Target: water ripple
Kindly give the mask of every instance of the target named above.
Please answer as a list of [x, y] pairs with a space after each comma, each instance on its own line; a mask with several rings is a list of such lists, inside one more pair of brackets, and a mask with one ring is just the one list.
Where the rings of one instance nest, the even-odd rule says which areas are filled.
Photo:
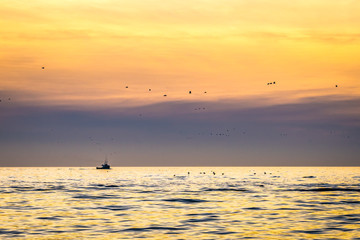
[[193, 223], [198, 222], [205, 222], [214, 221], [218, 220], [218, 216], [211, 216], [207, 217], [198, 219], [194, 219], [194, 218], [183, 221], [185, 222]]
[[98, 207], [98, 209], [102, 209], [114, 211], [122, 211], [131, 209], [131, 207], [129, 206], [112, 205], [111, 205], [108, 206]]
[[155, 230], [159, 230], [176, 231], [183, 231], [188, 229], [189, 228], [177, 227], [171, 227], [155, 226], [150, 226], [152, 227], [138, 228], [128, 228], [121, 231], [130, 231], [141, 232]]
[[293, 189], [289, 191], [293, 191], [310, 192], [339, 192], [337, 191], [344, 192], [360, 192], [360, 189], [348, 188], [339, 188], [333, 187], [335, 188], [317, 188], [301, 189]]
[[46, 220], [61, 220], [61, 218], [57, 216], [53, 216], [55, 217], [37, 217], [37, 219]]
[[[0, 223], [0, 239], [20, 238], [31, 239], [63, 239], [74, 236], [78, 239], [105, 238], [118, 239], [238, 239], [356, 239], [360, 234], [360, 187], [359, 183], [360, 168], [252, 168], [210, 168], [217, 173], [225, 172], [225, 177], [211, 174], [200, 175], [199, 172], [210, 173], [210, 169], [174, 167], [176, 168], [116, 168], [108, 172], [97, 171], [92, 168], [71, 168], [32, 168], [10, 169], [0, 168]], [[248, 176], [256, 172], [256, 176]]]
[[81, 195], [76, 195], [71, 198], [82, 199], [107, 199], [118, 198], [118, 196], [116, 195], [111, 195], [107, 194], [101, 195], [93, 195], [79, 194]]
[[198, 203], [209, 202], [206, 200], [197, 199], [181, 198], [175, 198], [171, 199], [165, 199], [162, 201], [171, 202], [177, 202], [189, 204], [194, 203]]
[[18, 231], [14, 230], [10, 230], [0, 229], [0, 235], [16, 235], [25, 234], [25, 232]]
[[230, 192], [250, 192], [249, 190], [241, 188], [206, 188], [202, 189], [202, 191], [215, 192], [213, 191], [218, 192], [216, 191], [221, 192], [225, 192], [229, 191]]

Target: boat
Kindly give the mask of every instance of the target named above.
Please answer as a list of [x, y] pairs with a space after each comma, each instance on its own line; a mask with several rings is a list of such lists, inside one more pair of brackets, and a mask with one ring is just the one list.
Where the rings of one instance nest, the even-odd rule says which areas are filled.
[[108, 163], [107, 158], [104, 163], [103, 162], [102, 166], [98, 167], [100, 166], [96, 167], [96, 169], [110, 169], [110, 165]]

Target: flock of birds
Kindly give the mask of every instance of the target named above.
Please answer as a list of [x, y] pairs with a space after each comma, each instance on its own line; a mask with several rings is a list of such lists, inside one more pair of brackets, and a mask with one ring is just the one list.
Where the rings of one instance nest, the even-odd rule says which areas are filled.
[[[9, 96], [8, 101], [11, 101], [11, 98]], [[0, 102], [2, 102], [2, 99], [0, 99]]]
[[[191, 89], [189, 92], [188, 90], [188, 94], [192, 94], [192, 93]], [[147, 90], [150, 92], [153, 90], [150, 88]], [[163, 94], [163, 97], [167, 97], [167, 94]], [[130, 86], [125, 86], [126, 89], [130, 88], [128, 87]], [[206, 91], [202, 92], [205, 94], [208, 92]], [[197, 109], [195, 109], [195, 110], [199, 110]], [[200, 110], [200, 107], [199, 109]]]
[[[235, 133], [235, 128], [231, 129], [227, 129], [220, 131], [210, 131], [206, 133], [202, 132], [199, 132], [198, 135], [202, 135], [203, 136], [205, 135], [215, 137], [231, 137], [229, 136], [233, 133]], [[96, 140], [91, 137], [89, 137], [89, 139], [92, 144], [100, 146], [101, 145], [99, 141], [94, 141]], [[196, 111], [203, 111], [207, 110], [207, 108], [203, 106], [201, 107], [197, 107], [192, 110]], [[287, 137], [288, 134], [286, 133], [280, 133], [280, 136], [283, 137]], [[274, 81], [272, 82], [268, 82], [267, 85], [274, 85], [277, 83]], [[246, 134], [246, 131], [240, 131], [240, 134]], [[193, 93], [191, 89], [190, 91], [189, 89], [188, 94], [192, 94]], [[11, 101], [11, 98], [9, 97], [8, 96], [7, 101]], [[129, 87], [127, 84], [124, 88], [129, 89]], [[167, 94], [163, 94], [164, 98], [165, 97], [169, 96]], [[41, 69], [44, 70], [45, 70], [45, 66], [42, 66]], [[150, 88], [148, 88], [148, 91], [150, 92], [153, 90]], [[1, 98], [0, 97], [0, 103], [4, 101]], [[203, 94], [207, 94], [207, 91], [204, 91]], [[142, 114], [139, 114], [139, 117], [142, 117]], [[336, 83], [335, 87], [337, 88], [338, 86]], [[115, 139], [111, 140], [114, 141], [114, 140]]]
[[[277, 83], [274, 81], [272, 82], [268, 82], [267, 85], [274, 85]], [[193, 110], [205, 110], [205, 108], [196, 108]], [[190, 90], [189, 89], [188, 94], [192, 94], [192, 91]], [[167, 97], [168, 96], [167, 94], [163, 94], [163, 97]], [[43, 70], [45, 70], [45, 67], [43, 66], [40, 68]], [[147, 90], [150, 92], [153, 90], [150, 88]], [[125, 86], [126, 89], [130, 88], [128, 87], [130, 86]], [[202, 92], [205, 94], [207, 94], [207, 91]], [[9, 96], [8, 101], [12, 100], [11, 99]], [[338, 86], [336, 83], [335, 87], [337, 88]], [[0, 99], [0, 102], [2, 102], [2, 99]]]
[[[250, 175], [248, 176], [254, 176], [258, 174], [254, 171], [256, 170], [250, 170]], [[268, 172], [264, 171], [263, 174], [264, 175], [272, 175], [272, 172]], [[199, 174], [202, 175], [206, 175], [206, 172], [204, 171], [200, 171]], [[212, 175], [216, 175], [216, 172], [211, 170], [210, 172], [210, 176], [212, 173]], [[305, 178], [316, 178], [313, 176], [304, 176], [306, 177], [302, 177]], [[187, 175], [190, 176], [191, 174], [191, 172], [187, 172]], [[225, 174], [226, 173], [222, 172], [221, 175], [224, 176]], [[174, 177], [178, 177], [175, 173], [173, 176]], [[274, 177], [278, 177], [280, 176], [276, 176]], [[262, 184], [261, 186], [263, 186]]]
[[[199, 172], [200, 176], [201, 174], [205, 175], [207, 173], [204, 171]], [[216, 172], [212, 171], [211, 170], [211, 174], [216, 175]], [[187, 172], [187, 174], [189, 177], [191, 173], [189, 172]], [[222, 171], [221, 175], [225, 175], [224, 171], [223, 173]], [[173, 176], [176, 177], [175, 173]]]

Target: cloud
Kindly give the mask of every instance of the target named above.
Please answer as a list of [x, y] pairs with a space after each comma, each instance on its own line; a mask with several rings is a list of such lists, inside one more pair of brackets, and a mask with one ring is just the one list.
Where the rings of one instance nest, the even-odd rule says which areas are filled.
[[[348, 99], [335, 96], [325, 96], [302, 99], [296, 102], [279, 104], [259, 104], [268, 98], [257, 99], [258, 103], [251, 103], [256, 100], [247, 99], [239, 100], [231, 99], [215, 101], [181, 101], [165, 102], [135, 107], [119, 107], [71, 108], [64, 106], [34, 106], [5, 102], [1, 103], [0, 137], [2, 157], [1, 165], [30, 165], [24, 162], [24, 156], [36, 160], [34, 165], [79, 165], [96, 164], [96, 159], [102, 159], [106, 153], [110, 156], [114, 164], [127, 165], [283, 165], [355, 165], [359, 154], [360, 133], [359, 98]], [[75, 163], [70, 160], [74, 158], [79, 160]], [[6, 159], [13, 159], [13, 163], [9, 163]]]
[[275, 31], [246, 31], [232, 35], [235, 37], [242, 37], [255, 40], [276, 40], [281, 41], [281, 40], [297, 42], [313, 42], [333, 44], [354, 44], [360, 41], [360, 32], [349, 32], [338, 30], [336, 32], [332, 31], [331, 32], [327, 32], [316, 30], [311, 31], [302, 29], [298, 31], [294, 29], [290, 31], [279, 30]]
[[[306, 132], [312, 131], [319, 133], [333, 131], [344, 131], [354, 134], [353, 138], [359, 140], [360, 128], [360, 98], [350, 99], [342, 99], [336, 96], [319, 97], [305, 98], [292, 103], [276, 104], [266, 104], [267, 98], [253, 100], [249, 99], [238, 100], [200, 101], [183, 101], [165, 102], [139, 106], [127, 107], [98, 107], [90, 108], [62, 106], [31, 106], [5, 100], [1, 101], [1, 131], [10, 133], [14, 131], [29, 130], [62, 128], [81, 129], [85, 132], [98, 129], [100, 134], [103, 129], [104, 133], [109, 134], [109, 129], [125, 130], [129, 135], [131, 131], [149, 138], [149, 134], [157, 132], [172, 139], [179, 131], [192, 132], [205, 131], [207, 135], [212, 132], [233, 128], [250, 129], [255, 132], [261, 129], [276, 132], [298, 130]], [[2, 134], [1, 140], [6, 141], [8, 135]], [[264, 138], [268, 138], [265, 133]]]
[[[313, 95], [314, 90], [292, 91], [288, 91], [277, 95], [290, 96], [296, 95], [294, 99], [281, 97], [277, 98], [274, 94], [265, 94], [245, 97], [208, 99], [195, 98], [186, 100], [173, 100], [162, 97], [160, 101], [153, 102], [149, 101], [136, 104], [124, 104], [126, 100], [131, 102], [131, 99], [125, 99], [118, 101], [114, 99], [107, 99], [100, 101], [77, 105], [72, 103], [56, 104], [55, 105], [51, 102], [46, 103], [41, 101], [27, 101], [33, 98], [42, 98], [42, 96], [35, 92], [26, 92], [0, 91], [1, 105], [2, 110], [0, 114], [2, 117], [35, 116], [39, 114], [46, 116], [59, 115], [67, 116], [77, 112], [81, 115], [84, 114], [84, 118], [93, 119], [106, 119], [127, 117], [139, 113], [146, 114], [148, 117], [156, 119], [167, 119], [198, 120], [217, 121], [221, 119], [225, 119], [229, 121], [242, 119], [246, 119], [250, 121], [277, 121], [281, 122], [292, 121], [309, 121], [318, 119], [325, 122], [330, 116], [339, 117], [352, 119], [360, 117], [360, 98], [356, 96], [336, 95], [326, 95], [328, 90], [324, 89], [324, 95]], [[313, 93], [308, 97], [300, 97], [307, 93]], [[11, 101], [7, 101], [8, 96], [12, 98]], [[102, 112], [100, 116], [96, 113]]]

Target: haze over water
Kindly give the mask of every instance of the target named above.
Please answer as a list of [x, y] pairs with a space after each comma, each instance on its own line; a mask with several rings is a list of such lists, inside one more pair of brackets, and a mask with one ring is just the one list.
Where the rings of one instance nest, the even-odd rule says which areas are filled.
[[96, 170], [92, 168], [57, 168], [0, 168], [0, 239], [129, 239], [145, 238], [158, 239], [359, 239], [360, 207], [360, 167], [179, 167], [121, 167], [110, 170]]

